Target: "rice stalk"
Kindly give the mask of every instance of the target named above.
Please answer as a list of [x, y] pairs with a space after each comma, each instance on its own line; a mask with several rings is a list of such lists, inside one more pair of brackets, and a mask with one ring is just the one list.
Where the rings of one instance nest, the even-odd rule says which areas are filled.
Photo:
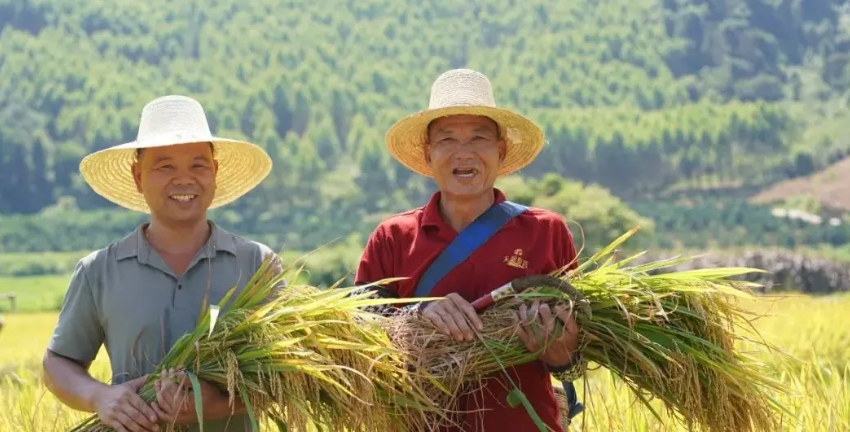
[[449, 393], [431, 387], [428, 394], [442, 406], [454, 406], [460, 394], [473, 390], [486, 380], [498, 377], [499, 365], [514, 366], [535, 360], [537, 353], [529, 353], [519, 339], [514, 314], [522, 303], [542, 302], [553, 308], [567, 304], [574, 308], [580, 329], [579, 342], [584, 358], [607, 369], [622, 380], [635, 396], [661, 420], [650, 404], [653, 399], [661, 400], [671, 418], [692, 430], [721, 431], [771, 431], [780, 428], [775, 415], [785, 409], [769, 395], [784, 392], [780, 381], [770, 377], [769, 372], [754, 354], [737, 351], [735, 343], [746, 340], [750, 346], [769, 353], [774, 347], [745, 336], [751, 329], [748, 313], [736, 303], [738, 299], [749, 298], [750, 283], [735, 281], [733, 277], [760, 270], [743, 268], [719, 268], [662, 273], [657, 272], [687, 260], [683, 257], [633, 266], [635, 256], [616, 261], [613, 255], [616, 248], [636, 231], [632, 230], [573, 270], [523, 278], [512, 283], [516, 292], [480, 314], [485, 327], [473, 341], [458, 342], [439, 332], [427, 319], [416, 313], [401, 314], [386, 328], [396, 345], [415, 361], [416, 368], [438, 381]]
[[[292, 431], [321, 430], [327, 427], [337, 430], [358, 431], [421, 430], [425, 421], [434, 416], [441, 417], [440, 411], [429, 398], [421, 384], [427, 378], [416, 375], [407, 368], [406, 358], [394, 348], [380, 321], [385, 318], [365, 312], [360, 308], [382, 302], [368, 297], [370, 293], [354, 293], [354, 289], [321, 290], [307, 285], [291, 286], [277, 290], [287, 272], [272, 276], [268, 260], [237, 296], [233, 288], [218, 305], [219, 313], [213, 307], [203, 315], [194, 331], [184, 335], [174, 344], [139, 392], [146, 402], [156, 401], [154, 384], [166, 369], [184, 369], [197, 387], [197, 380], [208, 381], [228, 391], [232, 408], [237, 399], [245, 402], [255, 429], [266, 420]], [[70, 430], [74, 432], [98, 432], [111, 430], [94, 415]]]

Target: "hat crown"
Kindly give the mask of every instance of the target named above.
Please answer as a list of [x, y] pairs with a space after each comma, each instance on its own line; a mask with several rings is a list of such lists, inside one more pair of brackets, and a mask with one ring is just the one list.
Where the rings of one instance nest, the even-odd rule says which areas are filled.
[[469, 69], [456, 69], [445, 72], [436, 79], [432, 85], [429, 109], [436, 109], [457, 106], [477, 106], [496, 107], [492, 86], [488, 78], [479, 72]]
[[136, 142], [143, 143], [149, 143], [166, 142], [175, 140], [184, 142], [195, 141], [210, 141], [212, 136], [204, 109], [199, 102], [189, 97], [176, 95], [171, 95], [158, 98], [150, 102], [143, 108]]

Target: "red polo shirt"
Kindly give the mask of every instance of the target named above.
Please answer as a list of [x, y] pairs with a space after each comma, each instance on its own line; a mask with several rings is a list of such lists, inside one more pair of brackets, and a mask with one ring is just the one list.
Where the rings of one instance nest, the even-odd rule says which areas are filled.
[[[569, 231], [559, 214], [546, 210], [530, 208], [526, 212], [514, 218], [434, 287], [431, 296], [444, 296], [454, 291], [470, 302], [516, 278], [532, 274], [547, 274], [571, 264], [577, 254]], [[413, 296], [419, 279], [428, 267], [456, 236], [457, 232], [443, 220], [439, 208], [440, 194], [438, 191], [426, 206], [389, 218], [376, 228], [366, 245], [356, 277], [356, 285], [393, 277], [410, 277], [390, 287], [402, 298]], [[493, 380], [487, 380], [484, 389], [461, 398], [459, 410], [467, 412], [460, 421], [462, 431], [537, 431], [533, 422], [523, 407], [511, 408], [505, 401], [511, 386], [500, 372]], [[562, 432], [559, 420], [559, 411], [546, 365], [539, 360], [528, 364], [509, 369], [512, 379], [526, 396], [545, 423], [555, 431]], [[501, 191], [495, 190], [497, 204], [506, 198]]]

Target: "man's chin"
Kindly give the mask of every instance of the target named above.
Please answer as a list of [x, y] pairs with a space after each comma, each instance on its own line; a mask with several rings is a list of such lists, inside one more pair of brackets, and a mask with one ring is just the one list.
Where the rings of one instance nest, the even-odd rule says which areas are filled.
[[459, 184], [454, 184], [452, 185], [448, 185], [443, 191], [443, 193], [460, 199], [469, 198], [474, 198], [480, 196], [492, 188], [482, 184], [465, 185]]
[[205, 220], [207, 212], [199, 209], [183, 209], [169, 208], [167, 209], [162, 209], [155, 213], [158, 218], [164, 220], [177, 224], [186, 224], [196, 222], [200, 220]]

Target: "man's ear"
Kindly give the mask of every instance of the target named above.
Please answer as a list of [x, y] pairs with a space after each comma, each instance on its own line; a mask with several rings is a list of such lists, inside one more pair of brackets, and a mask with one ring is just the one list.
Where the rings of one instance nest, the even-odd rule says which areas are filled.
[[426, 163], [426, 164], [430, 165], [431, 161], [431, 146], [429, 142], [425, 142], [424, 146], [423, 147], [424, 156]]
[[499, 141], [499, 149], [500, 163], [504, 163], [504, 162], [506, 158], [507, 149], [507, 145], [506, 140], [502, 139], [500, 140]]
[[134, 162], [131, 167], [131, 169], [134, 180], [136, 187], [138, 193], [143, 193], [141, 185], [141, 170], [138, 162]]

